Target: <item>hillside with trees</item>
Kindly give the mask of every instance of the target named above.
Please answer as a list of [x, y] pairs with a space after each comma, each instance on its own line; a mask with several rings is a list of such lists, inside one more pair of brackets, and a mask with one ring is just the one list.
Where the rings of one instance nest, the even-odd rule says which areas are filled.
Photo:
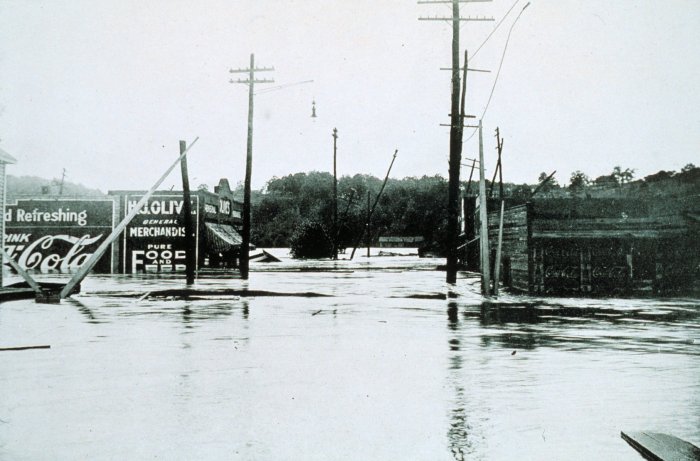
[[[290, 247], [295, 239], [299, 240], [305, 232], [316, 232], [315, 242], [333, 242], [333, 177], [329, 172], [297, 173], [269, 180], [263, 189], [252, 192], [252, 219], [251, 240], [260, 247]], [[539, 199], [558, 198], [601, 198], [626, 197], [645, 198], [662, 208], [685, 209], [700, 199], [700, 168], [688, 163], [681, 171], [662, 171], [634, 180], [635, 170], [616, 166], [609, 174], [592, 179], [584, 172], [576, 171], [571, 174], [567, 185], [560, 185], [555, 176], [544, 172], [531, 184], [503, 183], [503, 196], [512, 204], [524, 203], [533, 198]], [[381, 236], [423, 237], [426, 245], [440, 252], [445, 242], [447, 214], [447, 180], [440, 175], [388, 180], [371, 221], [371, 237], [374, 242]], [[369, 175], [358, 174], [338, 178], [338, 213], [339, 227], [336, 234], [340, 247], [352, 248], [364, 231], [367, 219], [368, 192], [373, 205], [382, 185], [382, 179]], [[104, 197], [101, 191], [70, 182], [29, 176], [16, 177], [7, 175], [7, 200], [11, 203], [18, 198], [61, 195], [67, 197]], [[471, 184], [463, 183], [462, 190], [472, 197], [478, 192], [478, 183], [473, 180]], [[494, 197], [499, 197], [500, 187], [487, 180], [487, 193]]]
[[44, 195], [60, 195], [68, 197], [98, 197], [106, 195], [96, 189], [91, 189], [82, 185], [65, 181], [61, 185], [61, 181], [57, 179], [48, 179], [32, 176], [19, 176], [7, 175], [6, 180], [7, 201], [12, 202], [19, 198], [28, 197], [34, 197]]
[[[333, 176], [326, 172], [308, 172], [272, 178], [263, 190], [256, 192], [252, 212], [252, 241], [262, 247], [288, 247], [312, 228], [319, 242], [333, 241]], [[561, 186], [555, 177], [543, 172], [534, 184], [503, 184], [503, 194], [510, 204], [524, 203], [530, 199], [566, 198], [645, 197], [664, 205], [670, 201], [681, 207], [697, 199], [700, 192], [700, 169], [689, 163], [680, 172], [662, 171], [634, 181], [635, 170], [616, 166], [610, 174], [591, 179], [581, 171], [572, 172], [567, 185]], [[447, 219], [447, 179], [438, 175], [397, 179], [389, 179], [371, 220], [371, 235], [374, 242], [381, 236], [422, 236], [428, 246], [440, 251], [444, 245]], [[344, 176], [338, 179], [338, 239], [340, 247], [352, 248], [364, 230], [367, 218], [368, 194], [373, 205], [383, 181], [373, 176], [358, 174], [353, 176]], [[478, 183], [472, 180], [471, 184], [463, 183], [461, 188], [470, 195], [477, 195]], [[499, 195], [500, 185], [487, 182], [487, 193], [495, 198]]]
[[[309, 172], [271, 179], [253, 208], [252, 240], [259, 246], [289, 246], [296, 231], [308, 223], [319, 223], [329, 236], [333, 230], [333, 176], [325, 172]], [[447, 181], [439, 176], [417, 178], [390, 179], [378, 203], [372, 219], [372, 236], [374, 240], [380, 235], [407, 236], [422, 236], [428, 241], [441, 241], [444, 233], [444, 223], [446, 216], [445, 198], [447, 193]], [[344, 176], [338, 179], [338, 239], [340, 247], [352, 247], [366, 223], [368, 191], [373, 205], [383, 181], [373, 176], [359, 174], [352, 176]]]

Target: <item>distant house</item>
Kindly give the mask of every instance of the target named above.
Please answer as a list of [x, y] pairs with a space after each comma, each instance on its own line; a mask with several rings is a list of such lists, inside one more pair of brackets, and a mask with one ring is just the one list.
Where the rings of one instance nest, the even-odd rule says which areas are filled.
[[409, 236], [405, 237], [393, 236], [382, 236], [384, 237], [379, 237], [378, 246], [384, 248], [413, 248], [421, 246], [424, 242], [424, 238], [421, 236]]
[[[16, 159], [0, 148], [0, 202], [2, 205], [2, 213], [0, 213], [0, 233], [2, 236], [2, 244], [4, 248], [5, 223], [5, 206], [6, 184], [6, 165], [16, 163]], [[4, 255], [0, 252], [0, 269], [2, 268]], [[0, 288], [2, 285], [2, 270], [0, 270]]]

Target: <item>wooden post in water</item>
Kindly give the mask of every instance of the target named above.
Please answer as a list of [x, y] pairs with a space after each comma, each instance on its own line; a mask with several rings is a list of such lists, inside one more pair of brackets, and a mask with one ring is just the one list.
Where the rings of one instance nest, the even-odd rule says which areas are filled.
[[[181, 172], [183, 187], [183, 203], [184, 223], [186, 239], [186, 284], [190, 285], [194, 283], [195, 273], [197, 261], [196, 260], [196, 244], [192, 218], [190, 191], [187, 164], [187, 159], [183, 156], [180, 161], [181, 167]], [[180, 157], [186, 149], [186, 142], [181, 139], [179, 143], [180, 151]]]
[[367, 251], [367, 258], [370, 258], [371, 230], [370, 224], [371, 222], [371, 212], [370, 205], [371, 197], [371, 193], [372, 192], [368, 191], [367, 196], [367, 218], [366, 229], [367, 235], [366, 239]]
[[482, 294], [486, 295], [490, 295], [490, 260], [488, 236], [487, 207], [485, 180], [483, 144], [482, 121], [480, 120], [478, 125], [479, 137], [479, 172], [480, 176], [479, 185], [480, 230], [480, 248], [481, 272]]
[[503, 229], [504, 215], [504, 200], [501, 200], [500, 216], [499, 221], [498, 240], [497, 244], [496, 257], [494, 271], [494, 276], [493, 295], [498, 296], [499, 291], [500, 269], [501, 262], [502, 244]]
[[65, 298], [70, 295], [73, 289], [84, 279], [101, 257], [106, 250], [112, 243], [121, 234], [132, 219], [137, 215], [139, 211], [174, 168], [186, 155], [199, 138], [197, 137], [166, 171], [144, 196], [138, 202], [125, 217], [113, 230], [111, 234], [100, 245], [88, 260], [80, 268], [63, 288], [60, 294], [60, 298]]
[[337, 176], [337, 141], [338, 135], [335, 127], [332, 135], [334, 139], [333, 144], [333, 174], [334, 178], [333, 189], [334, 200], [333, 203], [333, 243], [332, 241], [333, 248], [333, 252], [332, 256], [334, 260], [338, 260], [338, 200], [337, 183], [338, 185]]

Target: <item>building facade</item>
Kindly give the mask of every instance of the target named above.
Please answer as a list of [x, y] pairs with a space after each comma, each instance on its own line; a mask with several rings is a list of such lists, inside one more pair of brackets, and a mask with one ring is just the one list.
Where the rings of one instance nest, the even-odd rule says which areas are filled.
[[[663, 201], [651, 202], [644, 200], [626, 198], [622, 199], [561, 199], [535, 200], [527, 204], [508, 208], [504, 214], [501, 272], [503, 284], [514, 289], [536, 295], [571, 295], [575, 296], [644, 294], [667, 295], [694, 293], [700, 289], [700, 230], [693, 210], [665, 205]], [[494, 210], [488, 214], [489, 242], [494, 263], [498, 236], [499, 212]]]
[[[0, 204], [2, 204], [2, 213], [0, 213], [0, 234], [4, 239], [5, 232], [5, 212], [6, 190], [6, 165], [16, 163], [16, 159], [0, 148]], [[4, 254], [0, 252], [0, 269], [4, 263]], [[0, 270], [0, 287], [2, 287], [2, 270]], [[3, 241], [3, 248], [4, 246], [4, 240]]]
[[[8, 206], [3, 216], [7, 222], [5, 248], [21, 267], [34, 272], [73, 272], [85, 262], [146, 193], [146, 191], [110, 191], [106, 197], [95, 199], [67, 199], [59, 196], [24, 199]], [[184, 200], [182, 191], [158, 191], [153, 194], [100, 259], [93, 270], [98, 273], [118, 273], [122, 274], [184, 272], [189, 247], [184, 222]], [[227, 180], [222, 179], [214, 192], [203, 190], [194, 191], [190, 193], [195, 257], [198, 271], [237, 267], [241, 241], [239, 233], [242, 204], [234, 199]]]

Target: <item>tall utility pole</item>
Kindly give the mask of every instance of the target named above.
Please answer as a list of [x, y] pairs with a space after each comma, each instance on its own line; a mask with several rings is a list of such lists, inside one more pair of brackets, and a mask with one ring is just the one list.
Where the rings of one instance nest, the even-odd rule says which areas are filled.
[[[419, 4], [452, 3], [452, 18], [434, 17], [419, 18], [419, 20], [429, 20], [452, 21], [452, 83], [451, 106], [449, 171], [448, 188], [447, 268], [446, 275], [447, 283], [456, 283], [458, 255], [459, 217], [460, 189], [460, 170], [462, 149], [464, 110], [464, 101], [460, 110], [460, 87], [459, 34], [461, 21], [492, 21], [494, 18], [462, 18], [459, 14], [459, 3], [487, 2], [491, 0], [420, 0]], [[468, 67], [465, 54], [465, 61], [464, 65], [465, 77]], [[465, 89], [462, 94], [462, 102], [464, 99]]]
[[333, 231], [332, 235], [334, 236], [333, 241], [333, 259], [338, 260], [338, 210], [337, 175], [337, 139], [338, 137], [336, 128], [334, 128], [332, 135], [334, 139], [333, 146], [333, 173], [334, 177], [333, 190], [334, 199], [333, 204]]
[[246, 166], [244, 186], [243, 221], [243, 230], [240, 257], [240, 271], [242, 279], [247, 279], [249, 271], [249, 258], [251, 215], [251, 186], [252, 164], [253, 119], [254, 95], [254, 83], [274, 83], [272, 79], [255, 80], [255, 72], [270, 71], [274, 71], [274, 67], [264, 68], [256, 68], [254, 62], [254, 54], [250, 54], [250, 67], [239, 69], [230, 69], [230, 73], [248, 73], [248, 79], [229, 80], [232, 83], [239, 83], [248, 84], [249, 90], [248, 124]]
[[367, 235], [366, 240], [366, 252], [367, 258], [370, 258], [371, 234], [371, 210], [370, 205], [371, 197], [371, 193], [368, 189], [367, 194], [367, 216], [366, 231]]
[[482, 294], [488, 296], [490, 292], [490, 253], [488, 235], [487, 206], [485, 180], [483, 145], [482, 123], [480, 119], [478, 127], [479, 135], [479, 201], [480, 223], [480, 249]]

